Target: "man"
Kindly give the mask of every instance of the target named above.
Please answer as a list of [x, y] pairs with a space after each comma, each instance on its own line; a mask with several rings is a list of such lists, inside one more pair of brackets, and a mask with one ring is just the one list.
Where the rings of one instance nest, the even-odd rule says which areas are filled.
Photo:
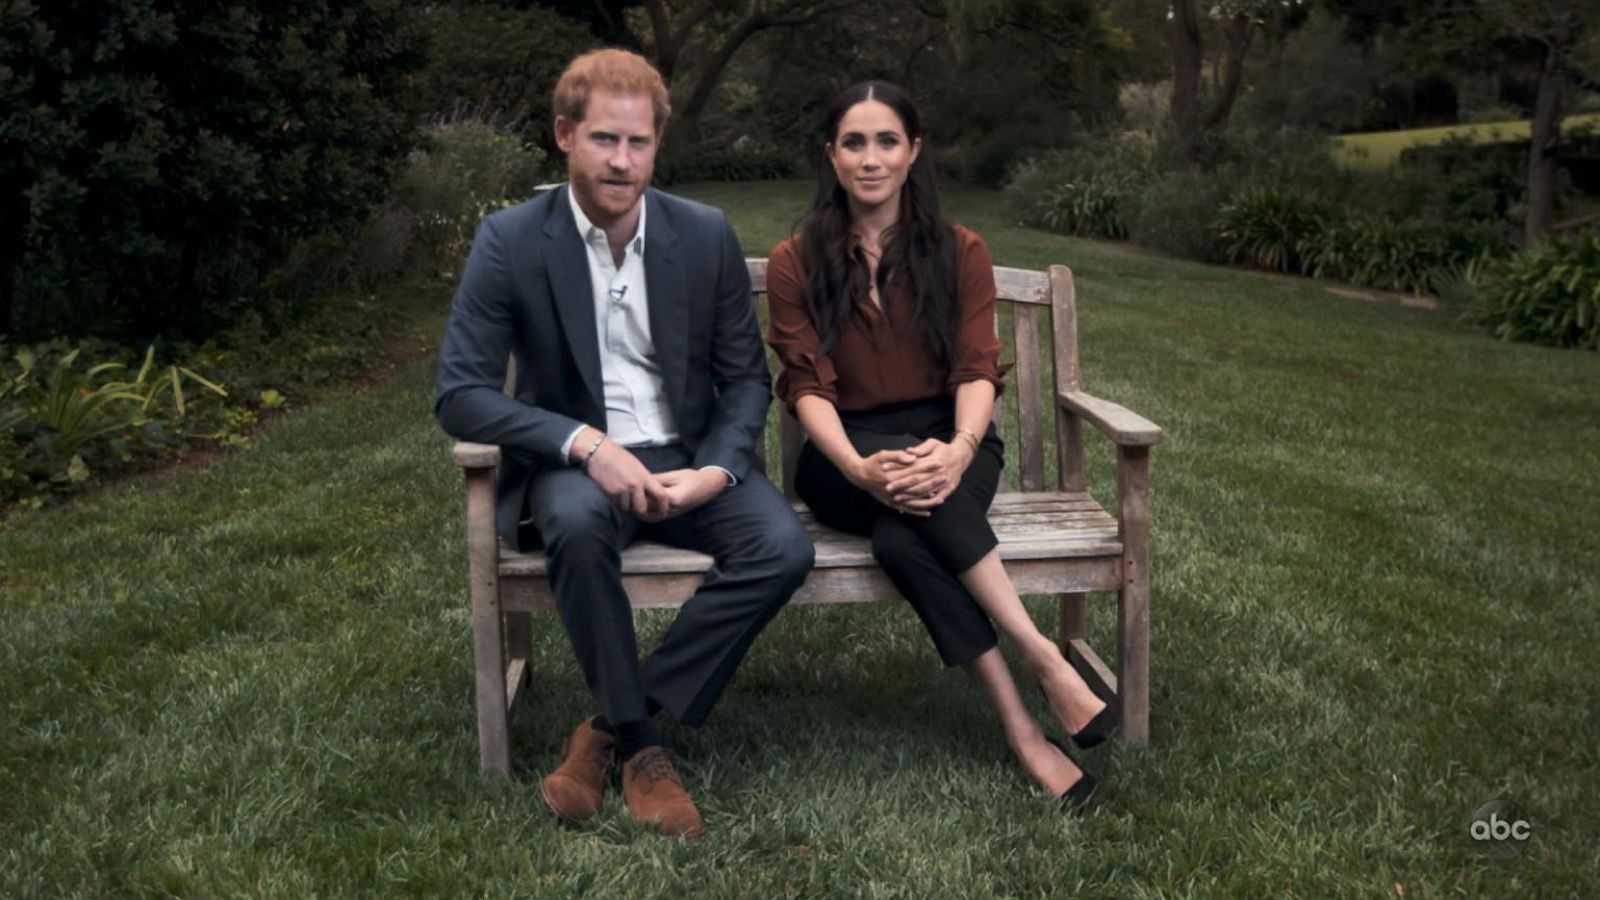
[[[503, 461], [497, 488], [497, 523], [501, 536], [520, 549], [542, 544], [561, 619], [600, 714], [579, 724], [564, 747], [564, 762], [541, 782], [541, 798], [565, 822], [583, 822], [598, 811], [612, 765], [621, 764], [623, 797], [630, 814], [668, 835], [698, 837], [705, 829], [651, 718], [662, 709], [689, 726], [703, 722], [756, 635], [807, 576], [815, 551], [790, 506], [757, 468], [754, 443], [770, 401], [770, 384], [741, 247], [721, 212], [649, 188], [657, 146], [670, 106], [661, 77], [642, 57], [621, 50], [599, 50], [575, 58], [554, 89], [555, 137], [568, 162], [569, 185], [484, 219], [463, 273], [441, 350], [435, 413], [444, 430], [461, 439], [502, 445]], [[639, 536], [710, 554], [716, 563], [648, 660], [639, 661], [630, 607], [620, 581], [619, 552]], [[508, 354], [516, 357], [516, 396], [502, 394]]]

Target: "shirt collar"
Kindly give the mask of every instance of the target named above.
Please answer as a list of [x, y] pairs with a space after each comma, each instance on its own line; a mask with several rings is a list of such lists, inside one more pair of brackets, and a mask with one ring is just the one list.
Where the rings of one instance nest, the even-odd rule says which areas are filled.
[[[578, 232], [586, 244], [594, 243], [597, 235], [601, 241], [606, 240], [604, 231], [595, 226], [584, 213], [579, 204], [569, 182], [568, 199]], [[628, 248], [641, 255], [643, 251], [647, 211], [648, 206], [645, 197], [641, 196], [639, 207], [640, 213], [634, 236], [628, 243]]]

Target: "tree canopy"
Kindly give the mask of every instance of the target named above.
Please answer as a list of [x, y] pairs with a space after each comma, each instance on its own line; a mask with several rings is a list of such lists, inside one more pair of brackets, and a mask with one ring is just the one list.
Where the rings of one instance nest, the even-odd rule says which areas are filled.
[[145, 333], [191, 329], [220, 306], [248, 302], [261, 273], [294, 239], [359, 218], [379, 199], [413, 139], [415, 111], [410, 76], [423, 64], [423, 37], [409, 4], [399, 0], [121, 0], [5, 1], [0, 12], [0, 187], [0, 333], [41, 335], [53, 332]]

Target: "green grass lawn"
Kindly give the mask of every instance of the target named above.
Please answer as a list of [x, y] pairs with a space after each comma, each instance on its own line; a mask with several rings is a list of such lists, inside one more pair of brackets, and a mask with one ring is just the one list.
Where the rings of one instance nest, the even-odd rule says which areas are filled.
[[[1154, 454], [1152, 745], [1089, 754], [1106, 785], [1099, 814], [1071, 822], [1029, 786], [965, 675], [941, 669], [919, 623], [904, 605], [788, 609], [763, 636], [706, 729], [667, 729], [712, 835], [696, 845], [667, 842], [630, 823], [614, 797], [593, 829], [561, 829], [542, 810], [533, 785], [587, 705], [579, 674], [553, 617], [538, 620], [534, 706], [514, 722], [515, 779], [499, 784], [477, 776], [459, 477], [429, 413], [432, 361], [410, 364], [390, 383], [296, 411], [210, 470], [140, 478], [0, 526], [0, 835], [0, 896], [564, 895], [753, 897], [1583, 895], [1595, 885], [1600, 796], [1593, 672], [1600, 629], [1600, 355], [1498, 343], [1425, 311], [1334, 296], [1316, 283], [1195, 265], [1013, 227], [994, 193], [951, 191], [950, 211], [985, 235], [1002, 265], [1075, 267], [1087, 387], [1164, 425], [1168, 439]], [[764, 255], [804, 206], [806, 187], [792, 184], [692, 186], [685, 193], [728, 207], [751, 255]], [[1485, 857], [1467, 833], [1474, 809], [1501, 795], [1519, 804], [1534, 831], [1515, 859]], [[1091, 438], [1096, 490], [1109, 499], [1110, 445]], [[1096, 644], [1112, 647], [1110, 597], [1090, 611]], [[669, 619], [640, 615], [646, 646]], [[1053, 603], [1040, 598], [1034, 612], [1053, 629]]]
[[[1398, 163], [1402, 151], [1410, 147], [1440, 144], [1449, 139], [1460, 138], [1475, 143], [1494, 143], [1528, 139], [1530, 131], [1530, 120], [1510, 121], [1345, 135], [1334, 139], [1338, 157], [1349, 164], [1365, 168], [1388, 168]], [[1600, 112], [1570, 116], [1563, 120], [1563, 129], [1600, 125]]]

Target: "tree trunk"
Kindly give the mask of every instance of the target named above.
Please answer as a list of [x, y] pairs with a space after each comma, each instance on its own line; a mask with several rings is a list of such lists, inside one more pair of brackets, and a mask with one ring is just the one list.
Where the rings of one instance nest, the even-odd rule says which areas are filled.
[[1211, 108], [1204, 121], [1204, 128], [1209, 129], [1218, 128], [1225, 124], [1238, 95], [1242, 82], [1243, 65], [1254, 31], [1252, 22], [1245, 16], [1237, 16], [1228, 22], [1226, 32], [1227, 48], [1222, 77]]
[[638, 50], [642, 44], [630, 28], [626, 18], [626, 0], [595, 0], [594, 6], [598, 23], [602, 31], [601, 37], [605, 43], [625, 47], [632, 50]]
[[207, 305], [205, 286], [200, 283], [200, 265], [206, 241], [198, 235], [191, 235], [184, 241], [176, 283], [182, 287], [174, 295], [154, 302], [148, 297], [139, 297], [141, 319], [136, 320], [135, 328], [142, 336], [151, 338], [162, 333], [185, 335], [198, 331]]
[[665, 0], [646, 0], [646, 9], [655, 43], [656, 57], [653, 62], [665, 82], [670, 86], [674, 77], [679, 57], [692, 38], [695, 30], [713, 11], [714, 0], [700, 0], [691, 8], [673, 17], [667, 7]]
[[680, 49], [675, 43], [667, 10], [664, 0], [648, 0], [646, 8], [654, 38], [656, 56], [654, 64], [665, 82], [670, 84], [675, 70], [676, 57]]
[[1524, 244], [1530, 248], [1542, 243], [1550, 230], [1554, 212], [1556, 169], [1561, 132], [1561, 122], [1566, 80], [1562, 67], [1562, 48], [1552, 45], [1547, 48], [1544, 64], [1539, 83], [1534, 115], [1531, 125], [1528, 177], [1528, 206]]
[[1200, 125], [1199, 95], [1203, 57], [1203, 45], [1194, 0], [1173, 0], [1173, 48], [1174, 70], [1171, 109], [1179, 160], [1185, 163], [1193, 162], [1198, 154]]
[[[669, 138], [677, 148], [700, 141], [699, 120], [726, 68], [745, 41], [758, 32], [771, 28], [804, 24], [815, 19], [828, 4], [819, 0], [785, 0], [774, 7], [762, 10], [758, 4], [752, 4], [745, 18], [734, 27], [704, 62], [696, 66], [696, 81], [686, 101], [674, 111], [672, 128], [668, 129]], [[671, 20], [664, 0], [645, 0], [657, 43], [657, 69], [670, 81], [680, 56], [689, 44], [695, 31], [713, 11], [717, 0], [698, 0], [695, 6]]]
[[687, 101], [676, 115], [682, 139], [692, 144], [700, 139], [699, 120], [714, 90], [720, 82], [725, 69], [744, 42], [756, 33], [773, 25], [775, 21], [764, 15], [753, 15], [739, 24], [701, 66], [695, 85]]
[[15, 274], [10, 264], [0, 268], [0, 341], [16, 333], [14, 317], [14, 282]]

